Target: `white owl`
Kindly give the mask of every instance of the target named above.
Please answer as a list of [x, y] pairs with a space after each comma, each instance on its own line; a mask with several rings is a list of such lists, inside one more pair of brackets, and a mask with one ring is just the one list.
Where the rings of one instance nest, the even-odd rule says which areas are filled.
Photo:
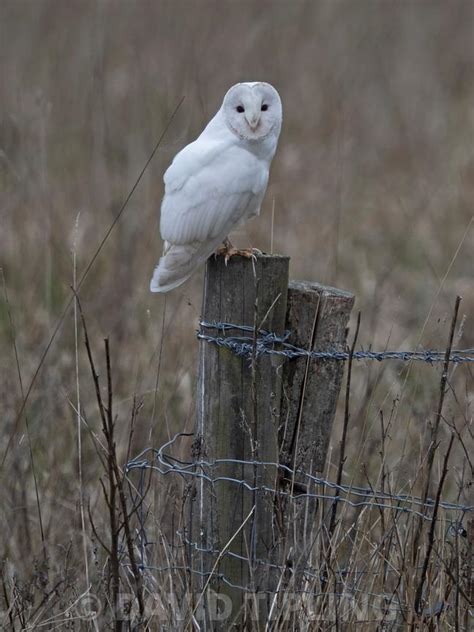
[[178, 153], [164, 175], [165, 193], [161, 208], [160, 230], [164, 245], [164, 252], [154, 272], [150, 285], [151, 292], [166, 292], [180, 285], [224, 242], [226, 257], [247, 252], [234, 249], [227, 238], [229, 233], [258, 213], [267, 187], [270, 164], [275, 153], [282, 123], [282, 104], [278, 93], [268, 82], [237, 83], [226, 93], [221, 107], [198, 138]]

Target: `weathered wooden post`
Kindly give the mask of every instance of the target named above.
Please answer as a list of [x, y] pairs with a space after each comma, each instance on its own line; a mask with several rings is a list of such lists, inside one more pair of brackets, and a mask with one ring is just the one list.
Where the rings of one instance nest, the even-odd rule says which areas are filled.
[[[204, 587], [219, 556], [219, 551], [224, 552], [215, 570], [215, 577], [209, 584], [213, 590], [228, 597], [232, 604], [231, 618], [219, 624], [207, 622], [207, 629], [242, 630], [253, 603], [247, 598], [250, 590], [262, 594], [268, 587], [267, 569], [258, 560], [268, 560], [273, 540], [273, 494], [260, 488], [276, 489], [277, 466], [253, 465], [255, 461], [278, 464], [278, 444], [277, 440], [281, 395], [281, 372], [283, 360], [273, 355], [265, 355], [252, 359], [237, 356], [229, 349], [202, 341], [200, 347], [197, 412], [197, 439], [194, 453], [211, 465], [201, 467], [201, 474], [216, 481], [212, 483], [203, 478], [197, 480], [196, 494], [193, 502], [189, 529], [192, 541], [199, 545], [192, 547], [193, 568], [198, 573], [200, 589]], [[201, 321], [209, 323], [229, 323], [267, 330], [282, 335], [285, 327], [289, 257], [260, 255], [253, 260], [233, 256], [226, 265], [222, 256], [209, 259], [206, 270]], [[201, 326], [201, 333], [225, 337], [246, 335], [240, 329], [220, 331]], [[256, 611], [265, 612], [266, 606], [261, 602]], [[219, 459], [233, 461], [219, 463]], [[212, 619], [212, 611], [206, 614]]]
[[[204, 629], [244, 630], [247, 619], [257, 614], [264, 625], [272, 597], [288, 555], [288, 526], [294, 520], [291, 559], [295, 573], [306, 564], [311, 518], [316, 503], [282, 496], [273, 491], [288, 490], [291, 496], [312, 489], [306, 477], [297, 475], [285, 478], [280, 463], [291, 469], [300, 468], [311, 474], [323, 469], [343, 371], [343, 363], [335, 360], [313, 360], [306, 356], [290, 360], [278, 355], [264, 354], [254, 357], [238, 357], [232, 349], [203, 340], [200, 345], [196, 432], [193, 457], [200, 463], [189, 514], [188, 533], [194, 590], [210, 589], [224, 596], [233, 609], [220, 623], [212, 607], [205, 608]], [[250, 350], [255, 349], [252, 330], [264, 330], [281, 336], [286, 329], [291, 332], [288, 342], [308, 350], [345, 350], [347, 324], [354, 298], [351, 294], [316, 284], [288, 282], [288, 257], [260, 255], [254, 261], [238, 257], [232, 258], [226, 267], [223, 257], [212, 258], [207, 262], [202, 315], [201, 333], [224, 339], [246, 335], [250, 340]], [[251, 327], [250, 333], [237, 328], [215, 328], [215, 322]], [[305, 509], [306, 520], [300, 520]]]
[[[284, 543], [285, 555], [289, 555], [293, 574], [293, 585], [296, 589], [301, 582], [304, 568], [308, 563], [312, 550], [311, 532], [314, 527], [314, 517], [317, 507], [316, 500], [307, 494], [321, 491], [307, 475], [316, 476], [324, 469], [345, 363], [335, 359], [313, 359], [303, 356], [286, 362], [283, 373], [283, 388], [279, 442], [280, 462], [295, 472], [301, 470], [305, 474], [281, 472], [281, 484], [296, 498], [280, 505], [283, 516], [279, 523], [286, 532], [280, 537]], [[348, 292], [316, 283], [291, 281], [288, 293], [286, 327], [290, 333], [288, 342], [296, 347], [310, 351], [335, 352], [346, 350], [347, 325], [354, 302], [354, 295]]]

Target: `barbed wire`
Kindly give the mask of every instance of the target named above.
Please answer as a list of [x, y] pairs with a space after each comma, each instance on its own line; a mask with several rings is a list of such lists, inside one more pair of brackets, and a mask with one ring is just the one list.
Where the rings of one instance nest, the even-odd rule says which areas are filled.
[[[156, 584], [162, 574], [175, 577], [183, 587], [190, 586], [189, 579], [195, 577], [200, 587], [209, 585], [219, 593], [226, 587], [247, 594], [257, 593], [284, 599], [289, 594], [300, 599], [337, 599], [339, 604], [355, 608], [365, 605], [374, 611], [395, 617], [407, 612], [409, 606], [394, 587], [400, 569], [384, 562], [383, 567], [370, 565], [369, 561], [355, 564], [346, 559], [331, 570], [331, 582], [324, 563], [308, 558], [302, 563], [286, 552], [282, 558], [270, 555], [267, 559], [216, 546], [217, 542], [210, 543], [202, 532], [196, 539], [205, 538], [198, 543], [183, 524], [176, 530], [163, 558], [156, 558], [152, 551], [161, 546], [161, 539], [155, 542], [148, 538], [146, 524], [147, 512], [143, 510], [137, 513], [136, 545], [139, 556], [139, 571], [150, 581]], [[164, 477], [177, 476], [188, 482], [199, 480], [211, 485], [227, 482], [251, 492], [283, 496], [292, 501], [307, 499], [324, 500], [328, 509], [335, 503], [344, 503], [355, 508], [384, 509], [396, 512], [397, 519], [403, 515], [421, 518], [431, 522], [436, 500], [403, 493], [391, 493], [369, 487], [341, 484], [277, 462], [228, 458], [209, 460], [193, 456], [188, 461], [171, 454], [177, 441], [182, 438], [191, 438], [195, 434], [182, 432], [176, 434], [159, 448], [146, 448], [126, 464], [127, 479], [134, 471], [138, 474], [138, 483], [134, 486], [138, 497], [146, 493], [147, 472], [151, 470]], [[436, 520], [441, 526], [440, 535], [444, 541], [453, 543], [468, 536], [462, 520], [474, 511], [474, 506], [441, 499], [437, 504], [446, 514], [438, 514]], [[307, 485], [307, 492], [291, 494], [287, 489], [254, 484], [259, 468], [274, 470], [274, 481], [281, 480], [282, 472], [286, 481], [296, 479], [300, 488], [303, 480]], [[225, 559], [249, 565], [248, 575], [243, 575], [248, 581], [237, 581], [227, 573]], [[247, 468], [249, 476], [245, 479], [222, 473], [223, 468]], [[377, 576], [382, 577], [386, 591], [377, 592], [372, 589]], [[131, 573], [125, 549], [120, 563], [125, 571]], [[434, 561], [433, 571], [443, 572], [443, 561]], [[255, 583], [262, 574], [267, 578], [261, 585]], [[417, 564], [412, 570], [422, 570], [423, 564]], [[284, 581], [267, 581], [271, 576]], [[366, 587], [365, 580], [373, 583]], [[448, 607], [443, 601], [440, 608]]]
[[[288, 466], [278, 462], [237, 459], [217, 459], [210, 461], [203, 459], [184, 461], [163, 452], [183, 436], [193, 436], [193, 433], [178, 433], [160, 448], [146, 448], [126, 465], [127, 472], [137, 469], [152, 469], [163, 475], [175, 474], [185, 478], [201, 479], [212, 485], [222, 482], [232, 483], [251, 492], [260, 492], [287, 497], [295, 500], [309, 498], [344, 503], [354, 508], [364, 507], [393, 510], [397, 512], [414, 514], [431, 522], [431, 517], [426, 511], [435, 507], [435, 500], [430, 498], [424, 500], [417, 496], [401, 493], [397, 494], [376, 490], [372, 488], [353, 485], [338, 484], [323, 477], [318, 477], [299, 469], [294, 470]], [[297, 480], [299, 490], [306, 480], [307, 492], [292, 493], [280, 487], [271, 487], [267, 485], [255, 485], [245, 480], [226, 475], [212, 475], [205, 471], [213, 471], [224, 466], [248, 466], [253, 468], [274, 469], [276, 474], [283, 472], [287, 481]], [[442, 500], [437, 505], [447, 511], [463, 514], [474, 512], [474, 505], [465, 505]], [[324, 493], [324, 488], [340, 492], [335, 495]], [[323, 488], [321, 492], [309, 491], [311, 486]]]
[[[276, 355], [290, 359], [309, 357], [313, 359], [326, 360], [347, 361], [351, 355], [348, 351], [333, 350], [319, 351], [305, 349], [294, 345], [288, 342], [291, 332], [287, 331], [281, 336], [265, 330], [255, 331], [255, 327], [230, 323], [200, 321], [201, 330], [197, 332], [197, 338], [207, 342], [229, 350], [239, 357], [249, 358], [266, 354]], [[382, 351], [364, 350], [354, 351], [351, 357], [355, 360], [375, 360], [380, 362], [386, 360], [397, 360], [405, 362], [417, 361], [432, 364], [446, 361], [446, 350], [423, 349], [419, 350], [398, 351], [388, 350]], [[454, 364], [467, 363], [474, 363], [474, 348], [452, 350], [449, 356], [449, 361]], [[253, 335], [249, 336], [241, 335], [218, 336], [203, 332], [202, 330], [215, 330], [224, 334], [230, 331], [239, 331]]]
[[[374, 509], [393, 512], [393, 526], [403, 520], [406, 528], [411, 516], [432, 523], [435, 519], [440, 527], [441, 539], [458, 544], [458, 537], [467, 538], [467, 532], [462, 521], [474, 511], [474, 506], [442, 499], [422, 498], [402, 491], [394, 493], [363, 486], [342, 484], [275, 461], [230, 458], [206, 459], [195, 455], [189, 460], [180, 459], [169, 452], [179, 437], [191, 437], [194, 433], [178, 433], [159, 448], [148, 447], [127, 463], [126, 472], [140, 471], [139, 490], [143, 489], [144, 472], [151, 470], [162, 476], [177, 476], [187, 483], [200, 480], [208, 485], [230, 484], [254, 494], [284, 497], [285, 503], [309, 500], [323, 502], [322, 507], [333, 508], [340, 503], [355, 509]], [[207, 546], [206, 536], [200, 544], [189, 538], [186, 528], [173, 532], [180, 539], [172, 545], [176, 558], [168, 554], [160, 563], [148, 564], [146, 548], [153, 544], [147, 537], [143, 512], [139, 516], [138, 542], [140, 553], [140, 571], [153, 575], [159, 573], [178, 573], [182, 580], [196, 575], [206, 588], [211, 580], [214, 587], [221, 585], [248, 593], [266, 593], [270, 596], [286, 595], [293, 585], [293, 594], [305, 597], [326, 599], [331, 596], [340, 600], [379, 599], [370, 606], [384, 613], [405, 613], [408, 607], [389, 580], [390, 593], [374, 592], [363, 585], [364, 578], [369, 576], [368, 582], [375, 581], [375, 575], [383, 575], [383, 587], [389, 574], [399, 575], [399, 570], [384, 563], [383, 570], [368, 567], [366, 562], [344, 568], [348, 560], [342, 560], [343, 568], [331, 568], [334, 585], [330, 592], [326, 565], [314, 559], [293, 565], [291, 558], [279, 559], [272, 555], [267, 559], [261, 559], [255, 555], [245, 556], [226, 547]], [[362, 349], [351, 353], [334, 349], [309, 351], [289, 343], [291, 332], [286, 331], [283, 335], [249, 326], [230, 323], [201, 321], [197, 336], [200, 340], [227, 349], [239, 357], [250, 359], [266, 354], [276, 355], [289, 360], [304, 357], [322, 361], [377, 360], [417, 361], [432, 364], [449, 361], [454, 364], [474, 363], [474, 348], [450, 350], [449, 357], [446, 350], [425, 349], [404, 351], [376, 351]], [[221, 564], [227, 558], [237, 563], [251, 564], [248, 586], [232, 580], [222, 571], [231, 567]], [[258, 566], [264, 575], [285, 578], [269, 590], [255, 585], [254, 571]], [[442, 562], [434, 562], [433, 569], [443, 572]], [[263, 470], [267, 484], [258, 483]], [[193, 485], [187, 485], [192, 497]], [[420, 564], [411, 570], [424, 568]], [[441, 610], [447, 605], [441, 601]], [[269, 469], [274, 476], [268, 476]]]

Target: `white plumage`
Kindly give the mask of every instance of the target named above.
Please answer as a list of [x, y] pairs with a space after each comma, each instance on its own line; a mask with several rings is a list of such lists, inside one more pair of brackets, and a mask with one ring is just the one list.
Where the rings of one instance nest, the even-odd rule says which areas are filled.
[[196, 268], [208, 258], [227, 237], [230, 232], [258, 213], [267, 187], [270, 164], [276, 150], [282, 119], [281, 100], [276, 90], [266, 82], [236, 84], [228, 91], [220, 109], [198, 138], [178, 153], [164, 175], [165, 193], [161, 207], [160, 233], [164, 241], [164, 252], [154, 272], [150, 285], [151, 292], [166, 292], [180, 285], [189, 278]]

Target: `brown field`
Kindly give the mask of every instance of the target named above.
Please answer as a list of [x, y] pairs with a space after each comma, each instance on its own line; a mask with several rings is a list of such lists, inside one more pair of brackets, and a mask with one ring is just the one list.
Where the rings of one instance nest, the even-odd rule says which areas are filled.
[[[86, 589], [86, 559], [93, 594], [109, 595], [107, 555], [97, 538], [110, 539], [110, 526], [99, 478], [108, 484], [100, 456], [101, 424], [79, 316], [69, 308], [31, 389], [31, 381], [72, 290], [95, 254], [180, 99], [185, 97], [154, 158], [94, 262], [79, 292], [96, 363], [104, 386], [103, 337], [110, 340], [118, 461], [126, 462], [134, 397], [138, 407], [130, 453], [161, 444], [176, 432], [192, 429], [198, 343], [195, 337], [201, 306], [202, 270], [166, 298], [148, 292], [149, 278], [161, 251], [158, 227], [163, 173], [176, 151], [195, 138], [219, 106], [226, 89], [238, 81], [265, 80], [275, 85], [283, 100], [284, 125], [261, 214], [236, 241], [270, 251], [273, 204], [274, 210], [273, 251], [291, 256], [291, 278], [313, 280], [350, 290], [357, 296], [349, 339], [359, 310], [362, 315], [359, 346], [380, 349], [446, 348], [456, 295], [463, 296], [453, 346], [474, 349], [474, 2], [470, 0], [220, 0], [107, 0], [0, 0], [0, 440], [1, 458], [0, 513], [2, 576], [0, 615], [5, 629], [110, 629], [113, 617], [107, 609], [99, 626], [73, 618], [68, 609]], [[394, 491], [421, 493], [426, 473], [423, 467], [439, 398], [440, 366], [361, 362], [354, 365], [344, 482], [377, 486], [383, 474]], [[442, 497], [461, 504], [472, 504], [474, 365], [464, 364], [450, 370], [431, 482], [435, 495], [451, 433], [456, 430]], [[445, 515], [436, 532], [441, 572], [432, 566], [426, 603], [449, 602], [451, 608], [415, 629], [468, 630], [469, 619], [464, 571], [466, 538], [456, 537], [456, 551], [444, 540], [451, 516]], [[400, 538], [388, 562], [404, 577], [400, 589], [409, 614], [420, 572], [398, 553], [413, 543], [413, 524]], [[168, 529], [170, 495], [161, 481], [155, 484], [149, 519], [157, 532]], [[364, 535], [351, 562], [355, 569], [383, 532], [364, 515]], [[334, 427], [326, 475], [335, 477], [343, 416], [342, 396]], [[392, 421], [381, 458], [380, 414]], [[80, 502], [82, 496], [87, 544], [83, 551]], [[382, 594], [388, 586], [363, 584], [362, 589]], [[421, 561], [428, 542], [428, 526], [423, 533]], [[93, 534], [87, 506], [98, 533]], [[469, 516], [456, 516], [467, 527]], [[25, 392], [29, 399], [20, 417]]]

